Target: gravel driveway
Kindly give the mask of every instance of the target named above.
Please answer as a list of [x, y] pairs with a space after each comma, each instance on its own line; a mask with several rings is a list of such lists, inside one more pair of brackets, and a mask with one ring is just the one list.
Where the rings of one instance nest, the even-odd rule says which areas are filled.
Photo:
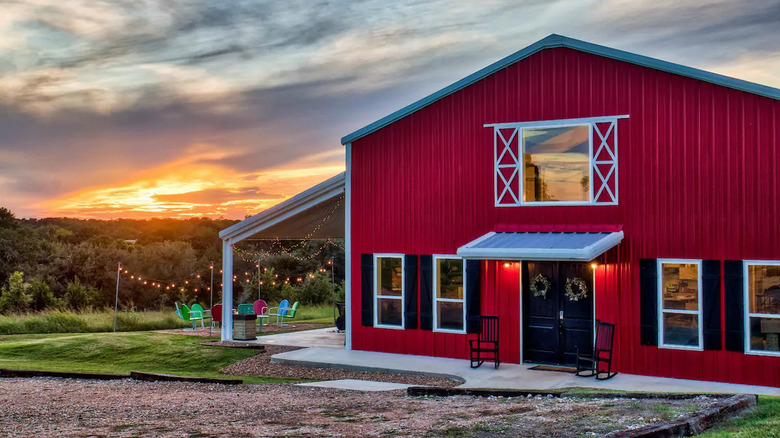
[[616, 399], [518, 398], [479, 398], [464, 396], [441, 398], [410, 398], [402, 391], [368, 393], [295, 386], [287, 384], [242, 385], [234, 386], [182, 383], [152, 383], [127, 380], [99, 381], [47, 378], [20, 379], [8, 378], [0, 380], [0, 436], [69, 436], [77, 437], [100, 436], [124, 437], [137, 436], [170, 437], [315, 436], [491, 436], [498, 435], [538, 437], [600, 436], [614, 429], [638, 426], [686, 413], [715, 402], [708, 398], [681, 401]]

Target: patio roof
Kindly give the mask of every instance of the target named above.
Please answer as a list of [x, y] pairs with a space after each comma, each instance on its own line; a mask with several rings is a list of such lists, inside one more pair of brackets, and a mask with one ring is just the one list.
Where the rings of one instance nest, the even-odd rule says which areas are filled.
[[220, 238], [235, 243], [247, 239], [303, 239], [326, 238], [345, 238], [345, 172], [337, 175], [302, 192], [277, 205], [233, 225], [220, 232]]
[[588, 261], [592, 260], [618, 244], [623, 238], [623, 231], [609, 232], [490, 232], [471, 242], [459, 248], [456, 254], [467, 259], [529, 260], [539, 261], [554, 260]]

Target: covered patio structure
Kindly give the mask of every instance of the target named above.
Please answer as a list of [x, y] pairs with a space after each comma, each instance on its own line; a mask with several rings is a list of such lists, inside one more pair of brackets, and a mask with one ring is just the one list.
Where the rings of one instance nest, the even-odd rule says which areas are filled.
[[[312, 239], [345, 238], [345, 181], [345, 173], [341, 173], [306, 190], [268, 209], [220, 231], [219, 235], [222, 240], [223, 253], [222, 282], [223, 322], [221, 332], [221, 341], [233, 341], [233, 274], [234, 260], [233, 248], [235, 244], [248, 239]], [[350, 328], [350, 304], [347, 298], [346, 327]]]

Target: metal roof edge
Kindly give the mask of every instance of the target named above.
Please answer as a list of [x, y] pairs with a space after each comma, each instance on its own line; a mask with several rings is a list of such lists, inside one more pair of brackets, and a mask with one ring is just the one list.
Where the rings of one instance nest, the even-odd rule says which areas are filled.
[[323, 201], [329, 199], [342, 193], [345, 189], [346, 177], [346, 172], [342, 172], [303, 191], [284, 201], [239, 222], [219, 232], [219, 237], [224, 240], [231, 238], [244, 233], [249, 229], [256, 227], [262, 227], [264, 222], [290, 213], [297, 214], [296, 209], [303, 204], [324, 196]]
[[780, 89], [666, 61], [563, 36], [556, 34], [552, 34], [446, 87], [345, 136], [341, 140], [342, 145], [352, 142], [399, 120], [433, 103], [544, 49], [564, 47], [666, 72], [696, 79], [722, 86], [774, 99], [780, 100]]

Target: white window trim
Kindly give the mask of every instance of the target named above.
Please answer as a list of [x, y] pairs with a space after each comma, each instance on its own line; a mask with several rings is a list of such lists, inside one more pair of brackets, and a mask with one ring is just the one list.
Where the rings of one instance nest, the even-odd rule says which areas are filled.
[[[526, 122], [486, 124], [483, 127], [492, 127], [494, 131], [494, 207], [541, 206], [581, 206], [618, 205], [618, 120], [628, 118], [628, 115]], [[524, 201], [523, 150], [523, 130], [528, 129], [538, 129], [572, 127], [577, 126], [589, 126], [589, 201]], [[513, 200], [500, 202], [510, 183], [504, 184], [499, 193], [499, 180], [506, 181], [498, 169], [515, 166], [516, 170], [510, 177], [510, 181], [518, 180], [514, 185], [519, 186], [518, 197], [510, 190], [508, 196]], [[598, 145], [594, 153], [594, 130], [599, 123], [610, 123], [610, 127], [603, 134], [598, 129]], [[503, 156], [505, 148], [515, 160], [515, 165], [499, 165], [499, 158]], [[596, 167], [601, 164], [608, 164], [612, 165], [606, 176], [601, 174]], [[598, 193], [594, 193], [594, 173], [598, 171], [601, 187]], [[595, 160], [603, 147], [612, 160]], [[500, 129], [514, 129], [508, 140], [500, 133]], [[608, 187], [607, 182], [614, 173], [615, 190]], [[610, 200], [597, 202], [605, 189]], [[609, 146], [609, 137], [613, 138], [611, 148]], [[516, 143], [516, 149], [512, 149], [511, 145]]]
[[[433, 331], [436, 332], [460, 334], [464, 334], [467, 332], [466, 303], [467, 292], [466, 288], [467, 283], [466, 260], [456, 255], [433, 255], [433, 279]], [[461, 260], [463, 267], [463, 299], [442, 298], [438, 298], [438, 289], [439, 285], [438, 270], [438, 260], [447, 259]], [[460, 330], [438, 328], [438, 302], [463, 302], [463, 328]]]
[[[405, 311], [404, 307], [405, 299], [405, 259], [404, 254], [390, 253], [382, 253], [378, 254], [374, 254], [374, 267], [373, 290], [373, 308], [374, 328], [381, 328], [403, 330], [405, 329]], [[378, 303], [380, 296], [378, 293], [378, 284], [379, 270], [378, 259], [381, 258], [399, 258], [401, 261], [401, 268], [402, 272], [401, 287], [402, 293], [400, 297], [390, 296], [381, 296], [381, 299], [399, 299], [401, 302], [401, 325], [378, 324]]]
[[[658, 311], [658, 342], [659, 348], [699, 351], [703, 351], [702, 287], [703, 289], [702, 272], [702, 259], [657, 259], [658, 285], [657, 284]], [[691, 310], [671, 309], [665, 310], [663, 306], [663, 264], [697, 264], [697, 270], [698, 283], [697, 292], [697, 310]], [[697, 315], [698, 341], [698, 346], [687, 346], [664, 343], [664, 326], [663, 319], [664, 313], [671, 313]]]
[[745, 354], [763, 356], [771, 356], [780, 357], [780, 351], [772, 351], [752, 350], [750, 346], [750, 317], [772, 318], [780, 319], [780, 314], [770, 314], [750, 313], [748, 266], [780, 266], [780, 261], [774, 260], [745, 260], [743, 263], [743, 291], [744, 343], [744, 348]]

